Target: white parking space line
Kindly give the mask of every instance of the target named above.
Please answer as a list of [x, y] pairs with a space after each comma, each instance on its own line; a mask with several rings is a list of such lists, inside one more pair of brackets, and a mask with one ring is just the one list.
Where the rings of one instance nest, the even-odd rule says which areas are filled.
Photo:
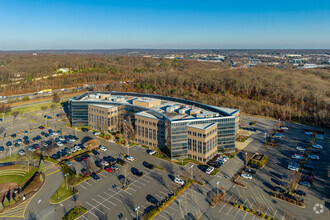
[[85, 189], [87, 188], [82, 185], [80, 183], [79, 186], [80, 186]]
[[[140, 189], [143, 187], [139, 186], [137, 186], [136, 184], [132, 186], [139, 188]], [[128, 189], [133, 189], [131, 187]], [[134, 191], [135, 191], [135, 190], [134, 189]]]
[[225, 206], [227, 204], [223, 204], [222, 208], [219, 210], [219, 214]]
[[86, 218], [85, 216], [86, 215], [82, 215], [83, 218], [88, 220], [87, 216]]
[[242, 219], [243, 220], [244, 220], [246, 216], [248, 213], [247, 211], [246, 213]]
[[161, 191], [158, 192], [166, 196], [168, 196], [168, 193], [165, 193]]
[[266, 216], [269, 210], [268, 206], [265, 214]]
[[102, 173], [97, 174], [104, 177], [106, 176]]
[[88, 213], [93, 215], [94, 216], [98, 219], [99, 219], [99, 217], [95, 215], [95, 214], [91, 212], [93, 210], [89, 211], [88, 212]]
[[147, 182], [145, 183], [150, 183], [150, 181], [143, 178], [141, 178], [141, 180]]
[[[106, 208], [106, 209], [111, 210], [110, 208], [101, 203], [98, 203], [101, 205]], [[93, 201], [98, 202], [98, 201], [93, 198], [92, 199]]]
[[165, 219], [169, 219], [166, 217], [164, 217], [161, 213], [156, 216], [159, 216]]
[[[99, 195], [98, 194], [99, 197], [106, 201], [115, 206], [117, 206], [117, 205], [111, 202], [105, 198]], [[110, 197], [113, 198], [115, 197]]]
[[177, 212], [180, 211], [174, 208], [169, 205], [170, 206], [166, 206], [169, 208], [174, 210], [175, 211]]
[[172, 216], [174, 216], [174, 214], [169, 212], [164, 209], [162, 211]]
[[83, 183], [85, 183], [90, 186], [92, 186], [92, 184], [91, 184], [86, 181]]
[[161, 199], [163, 199], [163, 197], [156, 194], [155, 195], [155, 196]]
[[228, 215], [231, 210], [232, 210], [233, 206], [229, 209], [229, 210], [226, 215]]
[[96, 181], [91, 178], [88, 180], [90, 180], [95, 183], [98, 183]]
[[234, 217], [234, 220], [240, 211], [240, 209], [239, 209]]
[[144, 176], [144, 178], [146, 178], [150, 180], [155, 180], [153, 178], [148, 176]]
[[275, 210], [273, 217], [274, 219], [277, 212], [277, 210]]
[[144, 186], [147, 185], [145, 183], [137, 182], [135, 182]]
[[[105, 213], [97, 208], [97, 207], [92, 205], [88, 202], [85, 203], [87, 204], [92, 207], [92, 208], [97, 210], [103, 214], [105, 215]], [[100, 204], [100, 203], [99, 202], [99, 204]], [[97, 216], [96, 215], [96, 217], [97, 217]]]
[[126, 194], [132, 195], [132, 194], [124, 190], [122, 191], [126, 193], [128, 193]]

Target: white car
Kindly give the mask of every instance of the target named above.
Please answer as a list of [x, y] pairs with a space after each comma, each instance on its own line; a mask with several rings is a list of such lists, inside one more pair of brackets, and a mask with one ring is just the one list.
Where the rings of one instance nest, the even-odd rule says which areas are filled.
[[43, 143], [44, 148], [45, 147], [48, 147], [49, 146], [47, 142]]
[[296, 146], [298, 147], [296, 149], [301, 151], [305, 151], [306, 149], [300, 146]]
[[240, 175], [243, 176], [241, 177], [248, 179], [252, 179], [252, 175], [244, 173]]
[[94, 134], [96, 136], [101, 134], [101, 132], [93, 132], [93, 136]]
[[273, 136], [275, 137], [282, 138], [284, 136], [282, 134], [278, 133], [277, 133]]
[[101, 160], [100, 163], [102, 166], [108, 166], [109, 164], [107, 161], [103, 160]]
[[316, 137], [314, 138], [321, 139], [323, 140], [324, 138], [322, 134], [318, 134], [314, 136]]
[[60, 141], [64, 141], [66, 139], [64, 137], [60, 136], [59, 139]]
[[290, 170], [297, 171], [299, 170], [299, 167], [298, 166], [288, 165], [288, 169]]
[[80, 151], [81, 149], [82, 148], [78, 145], [73, 146], [75, 147], [76, 151]]
[[101, 145], [99, 146], [100, 150], [105, 151], [107, 151], [107, 149], [103, 146]]
[[323, 149], [323, 146], [318, 144], [313, 144], [312, 147], [315, 148], [319, 149]]
[[73, 153], [77, 151], [74, 146], [73, 148], [72, 146], [71, 151]]
[[174, 182], [180, 184], [180, 185], [184, 185], [185, 183], [183, 180], [177, 177], [175, 177]]
[[134, 158], [132, 156], [128, 156], [125, 158], [129, 161], [134, 161]]
[[221, 161], [223, 162], [221, 163], [224, 163], [228, 161], [229, 159], [229, 157], [227, 156], [221, 156], [216, 160]]
[[72, 139], [71, 137], [70, 142], [75, 142], [76, 141], [73, 137]]
[[292, 155], [291, 158], [293, 159], [302, 160], [303, 158], [303, 156], [299, 155]]
[[54, 131], [53, 134], [54, 135], [56, 135], [54, 136], [58, 135], [58, 133]]
[[17, 139], [16, 142], [16, 143], [21, 144], [22, 143], [21, 139]]
[[18, 154], [19, 152], [19, 156], [20, 154], [21, 156], [25, 155], [25, 151], [23, 150], [19, 150]]
[[306, 131], [305, 134], [308, 135], [313, 135], [313, 132], [309, 131]]
[[59, 146], [63, 146], [63, 143], [59, 141], [60, 142], [57, 142], [58, 147]]
[[284, 130], [288, 130], [288, 127], [282, 126], [284, 127], [280, 127], [280, 129]]
[[211, 174], [214, 170], [214, 167], [210, 166], [212, 167], [208, 167], [206, 171], [207, 174]]
[[151, 150], [147, 153], [150, 155], [153, 155], [157, 152], [152, 150]]
[[310, 158], [314, 160], [319, 160], [319, 156], [317, 155], [308, 155], [308, 158]]
[[36, 150], [31, 146], [27, 149], [29, 149], [29, 151], [34, 152]]

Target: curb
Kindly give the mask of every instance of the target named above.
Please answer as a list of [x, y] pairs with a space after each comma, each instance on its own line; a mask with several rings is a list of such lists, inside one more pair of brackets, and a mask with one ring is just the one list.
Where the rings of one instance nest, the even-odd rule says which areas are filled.
[[305, 204], [304, 206], [300, 206], [296, 204], [291, 203], [287, 201], [281, 199], [273, 196], [270, 196], [273, 198], [287, 203], [298, 207], [301, 208], [306, 208]]

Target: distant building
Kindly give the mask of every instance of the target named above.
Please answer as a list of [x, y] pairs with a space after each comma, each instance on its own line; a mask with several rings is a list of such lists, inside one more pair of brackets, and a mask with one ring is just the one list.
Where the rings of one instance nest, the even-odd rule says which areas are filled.
[[286, 57], [300, 57], [303, 55], [299, 54], [285, 54]]
[[58, 71], [56, 72], [60, 72], [65, 73], [69, 72], [69, 68], [60, 68], [56, 70]]
[[123, 127], [123, 121], [130, 118], [135, 131], [135, 141], [143, 145], [151, 147], [159, 147], [164, 152], [168, 154], [171, 159], [176, 159], [191, 158], [202, 162], [206, 162], [219, 152], [235, 152], [235, 134], [239, 127], [239, 110], [207, 105], [187, 100], [164, 96], [137, 93], [117, 92], [88, 92], [71, 100], [69, 105], [70, 121], [73, 126], [78, 126], [89, 125], [92, 129], [96, 129], [102, 131], [122, 131]]
[[32, 55], [36, 56], [37, 54], [38, 53], [33, 53]]

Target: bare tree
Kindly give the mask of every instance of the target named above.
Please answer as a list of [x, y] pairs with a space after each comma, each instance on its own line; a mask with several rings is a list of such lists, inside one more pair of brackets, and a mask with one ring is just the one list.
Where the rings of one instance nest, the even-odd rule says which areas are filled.
[[127, 142], [128, 145], [130, 141], [134, 141], [135, 139], [135, 131], [132, 123], [131, 118], [129, 115], [124, 121], [123, 128], [123, 136], [124, 138]]

